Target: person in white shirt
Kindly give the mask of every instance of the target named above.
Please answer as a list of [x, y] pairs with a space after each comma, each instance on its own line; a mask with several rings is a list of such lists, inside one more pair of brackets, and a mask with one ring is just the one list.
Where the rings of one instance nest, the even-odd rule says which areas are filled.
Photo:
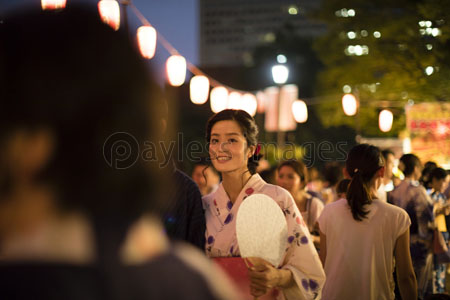
[[393, 278], [394, 264], [396, 264], [397, 278], [402, 299], [417, 299], [417, 285], [409, 250], [409, 227], [411, 222], [406, 212], [402, 209], [376, 199], [376, 192], [384, 176], [384, 162], [377, 147], [366, 144], [360, 144], [350, 150], [346, 164], [346, 169], [351, 179], [347, 194], [347, 199], [342, 199], [330, 204], [326, 205], [318, 221], [320, 229], [320, 255], [327, 277], [321, 298], [325, 300], [337, 299], [368, 299], [395, 299]]

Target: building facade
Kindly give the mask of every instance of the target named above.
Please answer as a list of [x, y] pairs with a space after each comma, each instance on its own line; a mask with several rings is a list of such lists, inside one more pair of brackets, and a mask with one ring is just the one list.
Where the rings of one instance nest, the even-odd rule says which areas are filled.
[[288, 24], [292, 27], [296, 34], [302, 37], [316, 37], [325, 31], [325, 26], [321, 23], [310, 19], [306, 16], [320, 6], [320, 0], [205, 0], [199, 0], [200, 10], [200, 64], [207, 67], [226, 66], [238, 66], [251, 65], [252, 61], [251, 53], [256, 47], [265, 43], [274, 43], [276, 32]]

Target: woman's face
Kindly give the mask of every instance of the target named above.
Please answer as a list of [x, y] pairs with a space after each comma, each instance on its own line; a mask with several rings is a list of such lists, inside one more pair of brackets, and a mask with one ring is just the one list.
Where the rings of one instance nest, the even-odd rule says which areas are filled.
[[277, 181], [277, 185], [281, 186], [287, 190], [292, 194], [296, 193], [300, 188], [301, 183], [301, 179], [299, 175], [295, 172], [293, 168], [289, 166], [284, 166], [279, 169], [276, 181]]
[[222, 173], [240, 170], [244, 172], [247, 168], [248, 159], [252, 156], [255, 149], [255, 146], [248, 147], [246, 139], [243, 134], [240, 127], [236, 121], [230, 120], [223, 120], [225, 121], [220, 121], [214, 124], [211, 130], [211, 135], [209, 149], [209, 154], [213, 165], [217, 171]]

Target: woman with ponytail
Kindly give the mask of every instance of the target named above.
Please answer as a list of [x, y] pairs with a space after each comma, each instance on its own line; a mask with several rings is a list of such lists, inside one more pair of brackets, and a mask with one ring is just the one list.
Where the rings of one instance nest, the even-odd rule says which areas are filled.
[[258, 129], [253, 118], [246, 111], [226, 109], [212, 116], [207, 123], [206, 139], [209, 144], [209, 153], [212, 164], [221, 175], [222, 181], [216, 191], [203, 197], [206, 221], [206, 253], [210, 258], [240, 257], [240, 252], [236, 237], [236, 218], [239, 207], [246, 198], [253, 194], [264, 194], [270, 197], [278, 204], [285, 214], [288, 227], [288, 237], [285, 255], [280, 265], [274, 266], [263, 260], [261, 264], [253, 266], [248, 273], [250, 281], [250, 292], [255, 297], [266, 295], [265, 299], [317, 299], [325, 280], [325, 275], [311, 237], [299, 211], [290, 193], [281, 187], [266, 183], [255, 171], [260, 157], [260, 147], [257, 143]]
[[412, 265], [409, 247], [409, 227], [411, 223], [407, 213], [402, 209], [379, 200], [376, 195], [384, 175], [384, 162], [378, 147], [366, 144], [361, 144], [352, 148], [349, 152], [346, 164], [346, 169], [351, 179], [347, 192], [347, 199], [342, 199], [326, 206], [319, 219], [320, 235], [320, 256], [325, 269], [327, 280], [324, 287], [322, 299], [395, 299], [393, 274], [395, 261], [397, 280], [402, 299], [417, 299], [417, 285]]

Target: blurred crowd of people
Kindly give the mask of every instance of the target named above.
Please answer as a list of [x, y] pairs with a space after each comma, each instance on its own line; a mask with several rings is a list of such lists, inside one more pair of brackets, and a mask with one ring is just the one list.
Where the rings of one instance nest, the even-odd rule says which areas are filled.
[[[338, 162], [327, 163], [321, 172], [314, 168], [307, 168], [301, 160], [280, 161], [276, 166], [261, 163], [263, 158], [258, 141], [258, 128], [254, 119], [244, 111], [227, 109], [211, 116], [206, 125], [206, 141], [209, 145], [209, 157], [195, 164], [190, 177], [170, 163], [162, 168], [158, 161], [139, 159], [122, 169], [109, 165], [105, 142], [113, 133], [122, 132], [130, 133], [138, 143], [166, 141], [169, 112], [149, 67], [123, 33], [114, 31], [101, 21], [92, 6], [69, 5], [64, 11], [51, 12], [31, 10], [8, 16], [0, 26], [0, 152], [0, 299], [233, 299], [441, 299], [447, 292], [445, 283], [450, 255], [445, 247], [449, 241], [450, 189], [448, 171], [432, 162], [423, 163], [415, 154], [405, 154], [398, 158], [388, 149], [382, 150], [369, 144], [360, 144], [350, 149], [345, 165]], [[213, 261], [219, 258], [235, 258], [241, 255], [236, 236], [236, 216], [242, 202], [253, 194], [266, 194], [276, 202], [285, 216], [288, 233], [285, 252], [279, 266], [260, 259], [247, 266], [250, 295], [240, 293], [225, 267]]]

